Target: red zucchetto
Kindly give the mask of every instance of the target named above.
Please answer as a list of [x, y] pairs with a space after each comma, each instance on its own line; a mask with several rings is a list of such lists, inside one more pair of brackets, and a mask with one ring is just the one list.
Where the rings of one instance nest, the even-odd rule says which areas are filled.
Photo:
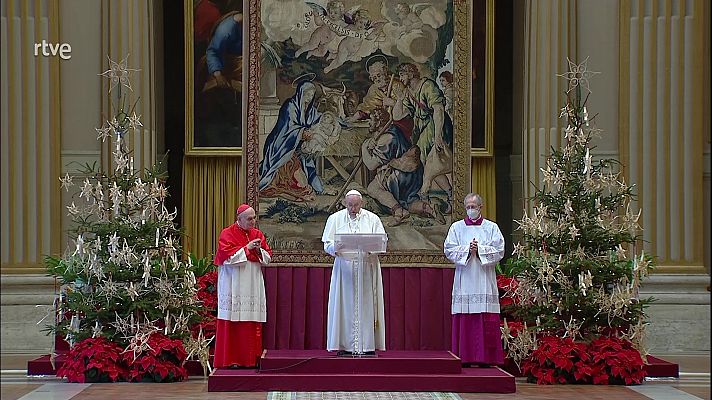
[[247, 204], [242, 203], [237, 209], [237, 214], [235, 215], [238, 215], [250, 208], [251, 207]]

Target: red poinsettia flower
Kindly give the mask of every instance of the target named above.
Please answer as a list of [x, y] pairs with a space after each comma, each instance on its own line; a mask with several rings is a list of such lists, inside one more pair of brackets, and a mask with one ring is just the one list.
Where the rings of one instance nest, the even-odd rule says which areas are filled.
[[644, 363], [640, 354], [629, 341], [614, 337], [602, 336], [595, 339], [589, 344], [574, 341], [569, 338], [561, 338], [547, 335], [539, 340], [539, 347], [522, 363], [522, 371], [533, 382], [540, 384], [567, 383], [618, 384], [628, 385], [641, 383], [645, 376]]
[[590, 343], [588, 350], [592, 357], [592, 367], [596, 372], [594, 379], [594, 384], [623, 384], [628, 385], [641, 383], [645, 377], [646, 373], [643, 359], [631, 342], [614, 336], [612, 337], [601, 336]]
[[518, 282], [515, 278], [502, 275], [497, 275], [496, 279], [497, 281], [497, 288], [507, 290], [514, 289], [518, 286]]
[[[514, 337], [518, 336], [519, 332], [524, 328], [524, 324], [522, 322], [514, 320], [510, 321], [511, 320], [507, 320], [507, 326], [509, 327], [510, 333], [511, 336]], [[500, 321], [500, 326], [503, 327], [504, 325], [504, 321]]]
[[57, 370], [56, 377], [66, 377], [69, 382], [83, 383], [88, 382], [115, 382], [125, 380], [127, 373], [126, 369], [121, 362], [121, 353], [123, 349], [115, 343], [111, 342], [104, 337], [99, 337], [95, 338], [88, 338], [74, 345], [69, 351], [63, 365]]
[[206, 309], [211, 311], [217, 309], [217, 271], [212, 271], [200, 276], [197, 280], [198, 289], [197, 293], [197, 297], [203, 304]]
[[590, 358], [586, 352], [586, 344], [574, 342], [571, 338], [562, 338], [554, 336], [546, 336], [539, 339], [539, 346], [522, 364], [522, 372], [527, 375], [530, 381], [540, 384], [569, 383], [586, 383], [586, 376], [580, 372], [577, 375], [577, 365], [587, 364]]
[[128, 365], [128, 380], [136, 382], [170, 382], [181, 381], [187, 378], [187, 372], [183, 365], [187, 355], [181, 340], [175, 339], [171, 339], [160, 333], [156, 332], [149, 337], [148, 342], [149, 349], [134, 357], [134, 352], [125, 352], [122, 356], [123, 361]]
[[502, 275], [497, 275], [497, 285], [499, 290], [500, 298], [500, 306], [506, 306], [517, 303], [516, 299], [512, 297], [510, 293], [518, 287], [518, 282], [515, 278], [509, 277]]

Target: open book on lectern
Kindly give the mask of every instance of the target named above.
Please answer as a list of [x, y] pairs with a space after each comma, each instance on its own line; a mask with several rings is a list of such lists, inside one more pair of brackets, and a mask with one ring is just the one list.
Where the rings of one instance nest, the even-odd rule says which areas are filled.
[[336, 233], [334, 237], [335, 246], [340, 253], [357, 253], [361, 252], [368, 253], [386, 253], [387, 235], [384, 233]]

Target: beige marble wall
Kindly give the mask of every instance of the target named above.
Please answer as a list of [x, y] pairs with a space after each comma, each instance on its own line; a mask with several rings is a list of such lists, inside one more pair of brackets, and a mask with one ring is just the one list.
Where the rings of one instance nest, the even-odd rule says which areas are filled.
[[46, 335], [42, 330], [46, 324], [52, 323], [53, 319], [51, 315], [42, 322], [37, 324], [50, 312], [54, 297], [54, 279], [40, 275], [6, 275], [2, 277], [0, 292], [0, 314], [1, 318], [0, 331], [0, 351], [4, 354], [13, 353], [36, 354], [47, 354], [52, 350], [53, 337]]
[[665, 353], [710, 351], [710, 305], [690, 304], [655, 304], [649, 308], [648, 313], [651, 322], [648, 327], [646, 345], [652, 355]]
[[666, 274], [656, 274], [647, 278], [641, 287], [640, 298], [653, 297], [657, 299], [647, 310], [650, 323], [647, 331], [646, 344], [652, 354], [684, 352], [710, 351], [710, 292], [706, 290], [710, 282], [709, 276], [700, 275]]

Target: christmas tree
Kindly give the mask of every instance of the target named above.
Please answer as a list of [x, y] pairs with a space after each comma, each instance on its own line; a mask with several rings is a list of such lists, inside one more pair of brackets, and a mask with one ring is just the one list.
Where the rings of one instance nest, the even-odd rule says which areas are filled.
[[[173, 221], [178, 211], [169, 211], [164, 204], [169, 192], [164, 184], [166, 175], [161, 163], [141, 171], [136, 170], [127, 136], [142, 125], [135, 106], [121, 90], [131, 91], [129, 75], [137, 69], [127, 68], [127, 58], [118, 63], [109, 60], [110, 68], [101, 75], [110, 80], [109, 96], [117, 88], [112, 115], [97, 131], [99, 141], [113, 140], [112, 171], [103, 172], [95, 165], [84, 165], [78, 173], [84, 178], [79, 191], [67, 208], [74, 226], [68, 233], [73, 242], [62, 257], [46, 257], [45, 262], [48, 272], [57, 278], [61, 285], [58, 295], [56, 324], [50, 327], [50, 332], [64, 336], [72, 347], [63, 368], [58, 371], [58, 376], [65, 376], [71, 381], [93, 380], [173, 381], [188, 377], [183, 364], [189, 352], [207, 363], [207, 342], [200, 333], [191, 336], [191, 328], [201, 320], [202, 303], [197, 299], [196, 275], [204, 273], [205, 264], [183, 254], [180, 244], [180, 233]], [[68, 172], [61, 180], [63, 188], [69, 191], [74, 179]]]
[[[601, 338], [611, 340], [628, 349], [633, 348], [644, 357], [645, 308], [653, 299], [639, 299], [638, 292], [640, 283], [652, 267], [651, 257], [635, 250], [642, 234], [638, 221], [641, 212], [633, 210], [634, 188], [624, 182], [618, 161], [614, 159], [593, 159], [591, 141], [601, 133], [587, 109], [588, 79], [595, 73], [587, 70], [587, 61], [577, 65], [569, 60], [569, 72], [561, 76], [568, 79], [567, 103], [559, 116], [567, 121], [562, 149], [552, 149], [542, 170], [543, 185], [537, 188], [531, 202], [531, 214], [525, 212], [521, 221], [516, 221], [523, 240], [515, 245], [513, 254], [501, 271], [515, 279], [507, 291], [515, 303], [503, 308], [503, 314], [510, 317], [504, 322], [503, 337], [508, 354], [518, 365], [525, 361], [523, 369], [538, 381], [549, 379], [553, 382], [584, 382], [595, 373], [586, 362], [585, 349], [574, 346], [600, 345]], [[555, 342], [561, 344], [564, 337], [570, 351], [579, 357], [579, 376], [566, 376], [562, 371], [564, 363], [556, 366], [561, 374], [548, 376], [538, 368], [546, 365], [541, 354]], [[573, 361], [569, 372], [575, 368]]]

